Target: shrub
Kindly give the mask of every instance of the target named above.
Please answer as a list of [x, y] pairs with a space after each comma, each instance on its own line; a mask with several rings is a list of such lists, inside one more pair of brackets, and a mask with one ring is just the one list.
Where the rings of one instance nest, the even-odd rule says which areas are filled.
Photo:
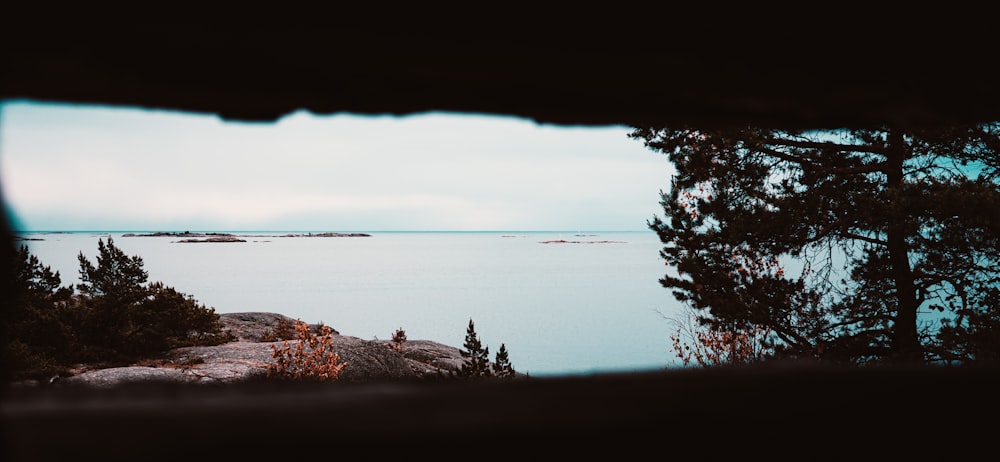
[[276, 361], [268, 365], [267, 370], [268, 377], [302, 380], [335, 381], [346, 365], [337, 353], [333, 351], [332, 327], [320, 326], [320, 334], [311, 333], [309, 325], [304, 322], [296, 320], [294, 329], [297, 335], [297, 343], [293, 347], [288, 340], [283, 341], [281, 348], [276, 344], [272, 345], [273, 350], [272, 357]]
[[671, 319], [677, 326], [676, 331], [670, 335], [673, 350], [684, 366], [695, 364], [702, 367], [710, 367], [740, 364], [751, 364], [763, 362], [774, 355], [773, 349], [768, 346], [767, 340], [772, 334], [771, 330], [758, 326], [725, 329], [714, 328], [709, 324], [702, 321], [703, 318], [689, 308], [685, 319]]
[[397, 351], [402, 350], [402, 346], [407, 340], [405, 331], [400, 327], [393, 333], [389, 347]]
[[222, 324], [214, 310], [201, 305], [190, 296], [179, 292], [158, 282], [149, 285], [147, 298], [137, 305], [130, 316], [137, 330], [131, 343], [137, 353], [151, 353], [183, 346], [196, 346], [213, 345], [233, 340], [233, 335], [222, 332]]

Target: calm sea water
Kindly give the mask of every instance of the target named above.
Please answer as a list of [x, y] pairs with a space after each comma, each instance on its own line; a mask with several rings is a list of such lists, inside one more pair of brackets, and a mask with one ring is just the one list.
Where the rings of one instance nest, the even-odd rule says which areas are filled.
[[[573, 375], [609, 372], [654, 370], [677, 365], [668, 338], [674, 327], [666, 318], [681, 313], [680, 304], [657, 282], [666, 269], [658, 254], [661, 245], [653, 232], [368, 232], [371, 237], [280, 237], [290, 232], [237, 232], [247, 243], [178, 243], [176, 237], [130, 237], [121, 232], [78, 232], [70, 233], [27, 233], [23, 242], [45, 264], [60, 272], [63, 285], [79, 283], [79, 252], [96, 264], [97, 240], [111, 238], [126, 254], [142, 256], [150, 281], [161, 281], [221, 313], [256, 311], [276, 312], [308, 322], [323, 322], [343, 334], [366, 339], [387, 339], [400, 327], [410, 339], [427, 339], [461, 348], [470, 318], [491, 358], [503, 343], [516, 370], [536, 376]], [[580, 243], [542, 243], [555, 240], [576, 241]]]

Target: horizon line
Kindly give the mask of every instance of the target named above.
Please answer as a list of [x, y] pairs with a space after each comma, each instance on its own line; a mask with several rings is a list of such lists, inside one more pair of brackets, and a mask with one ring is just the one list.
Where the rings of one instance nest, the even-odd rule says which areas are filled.
[[27, 230], [10, 230], [14, 234], [23, 233], [233, 233], [369, 233], [459, 233], [463, 232], [474, 233], [597, 233], [622, 232], [640, 232], [651, 231], [647, 229], [508, 229], [482, 229], [478, 230], [470, 229], [453, 230], [449, 229], [416, 229], [356, 230], [276, 229], [251, 229], [245, 230], [221, 228], [217, 229], [186, 229], [182, 230], [146, 229], [49, 229]]

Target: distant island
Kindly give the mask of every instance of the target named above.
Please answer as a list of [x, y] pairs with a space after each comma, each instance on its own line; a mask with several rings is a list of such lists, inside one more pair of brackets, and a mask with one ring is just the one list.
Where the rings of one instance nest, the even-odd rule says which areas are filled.
[[233, 236], [215, 236], [201, 239], [197, 238], [186, 238], [174, 242], [181, 243], [190, 243], [213, 242], [247, 242], [246, 240]]
[[627, 242], [621, 241], [612, 241], [608, 240], [592, 241], [586, 241], [566, 240], [561, 239], [557, 240], [539, 241], [540, 244], [623, 244]]
[[231, 237], [235, 235], [227, 233], [194, 233], [187, 231], [182, 232], [163, 232], [141, 233], [126, 233], [122, 234], [122, 237]]
[[276, 237], [369, 237], [372, 235], [365, 233], [347, 233], [327, 232], [322, 233], [293, 234], [287, 234]]
[[[122, 234], [122, 237], [178, 237], [183, 238], [174, 242], [181, 243], [225, 242], [247, 242], [243, 237], [248, 237], [245, 235], [238, 235], [230, 233], [217, 233], [213, 232], [207, 233], [185, 231], [183, 232], [162, 232], [140, 233], [128, 233]], [[323, 232], [321, 233], [294, 233], [279, 235], [270, 235], [266, 236], [258, 235], [252, 237], [369, 237], [372, 235], [365, 233], [351, 233], [329, 232]]]

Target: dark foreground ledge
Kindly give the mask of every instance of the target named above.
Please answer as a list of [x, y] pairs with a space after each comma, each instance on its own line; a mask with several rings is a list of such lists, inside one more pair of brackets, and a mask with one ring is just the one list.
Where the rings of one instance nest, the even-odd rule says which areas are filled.
[[762, 369], [696, 370], [533, 379], [506, 383], [394, 382], [332, 385], [260, 383], [222, 386], [149, 384], [112, 390], [44, 389], [8, 390], [3, 403], [4, 461], [78, 459], [199, 460], [223, 457], [227, 460], [290, 460], [317, 455], [332, 460], [349, 456], [385, 460], [537, 460], [542, 457], [624, 460], [634, 457], [681, 460], [730, 458], [824, 460], [871, 460], [904, 456], [962, 458], [995, 451], [1000, 385], [999, 369], [885, 369], [849, 370], [774, 366]]

